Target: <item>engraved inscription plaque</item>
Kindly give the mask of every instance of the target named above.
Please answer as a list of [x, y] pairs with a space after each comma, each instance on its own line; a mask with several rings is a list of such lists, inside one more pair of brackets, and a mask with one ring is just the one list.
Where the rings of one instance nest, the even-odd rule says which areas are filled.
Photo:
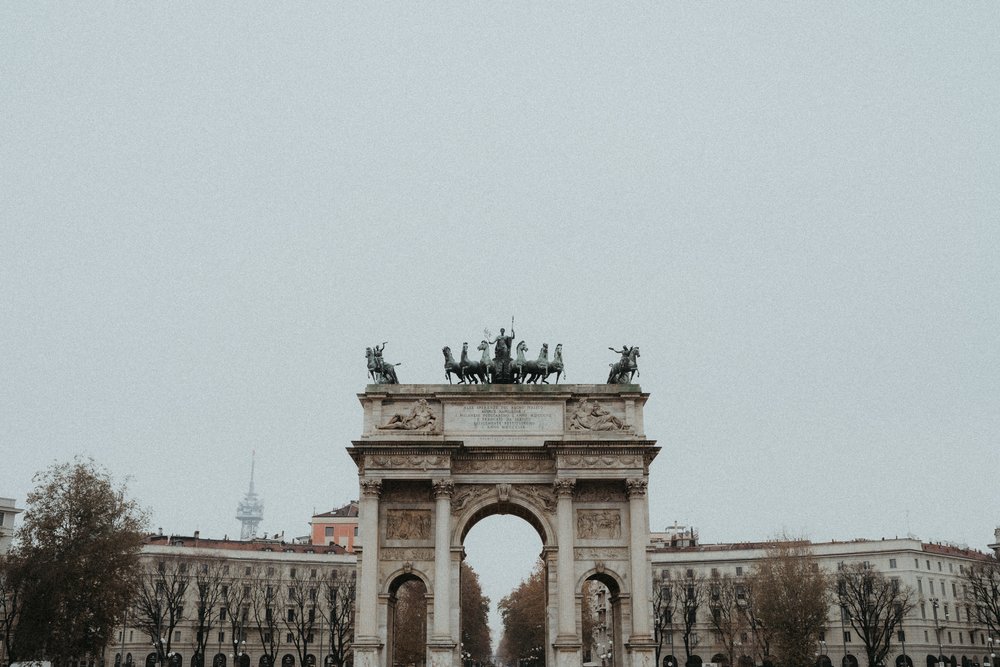
[[520, 402], [516, 403], [483, 402], [468, 404], [445, 404], [444, 408], [446, 428], [450, 432], [456, 432], [511, 435], [526, 434], [561, 433], [563, 426], [562, 406], [551, 403]]

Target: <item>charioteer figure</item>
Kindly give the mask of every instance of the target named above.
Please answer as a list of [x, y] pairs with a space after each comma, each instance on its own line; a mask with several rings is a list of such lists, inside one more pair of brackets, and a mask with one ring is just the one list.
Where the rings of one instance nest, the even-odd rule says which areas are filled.
[[512, 360], [511, 351], [515, 334], [512, 323], [512, 327], [509, 336], [504, 328], [500, 328], [500, 334], [491, 340], [487, 338], [488, 344], [495, 344], [494, 369], [493, 383], [513, 383], [514, 379], [511, 361]]

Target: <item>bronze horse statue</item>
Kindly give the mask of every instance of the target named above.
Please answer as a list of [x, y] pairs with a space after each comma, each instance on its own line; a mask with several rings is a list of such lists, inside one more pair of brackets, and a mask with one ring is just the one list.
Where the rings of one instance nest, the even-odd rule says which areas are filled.
[[638, 372], [637, 365], [637, 359], [640, 355], [638, 345], [631, 348], [627, 348], [627, 354], [623, 355], [623, 359], [610, 365], [611, 368], [608, 379], [607, 384], [631, 384], [634, 377]]
[[379, 384], [398, 384], [398, 378], [394, 367], [402, 364], [392, 364], [383, 360], [380, 355], [376, 355], [372, 348], [368, 347], [366, 352], [368, 371], [374, 383]]
[[470, 361], [468, 354], [468, 343], [463, 343], [460, 365], [464, 378], [473, 383], [489, 383], [495, 366], [493, 361], [489, 358], [489, 343], [484, 339], [476, 348], [482, 352], [481, 358], [478, 362], [474, 361]]
[[452, 383], [451, 376], [453, 373], [458, 379], [460, 384], [466, 383], [463, 371], [459, 363], [455, 361], [452, 355], [450, 347], [446, 346], [442, 350], [445, 359], [444, 366], [446, 378], [447, 378], [450, 385]]
[[513, 364], [515, 371], [515, 381], [521, 383], [525, 382], [536, 383], [541, 377], [545, 383], [544, 379], [549, 374], [548, 343], [543, 343], [540, 349], [539, 354], [537, 359], [533, 361], [526, 361], [524, 354], [528, 349], [527, 345], [522, 340], [517, 347], [517, 361]]

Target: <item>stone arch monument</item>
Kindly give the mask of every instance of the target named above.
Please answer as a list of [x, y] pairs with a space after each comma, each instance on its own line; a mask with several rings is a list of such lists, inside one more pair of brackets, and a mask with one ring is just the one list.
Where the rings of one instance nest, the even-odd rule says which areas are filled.
[[581, 667], [581, 603], [584, 583], [594, 578], [609, 587], [612, 603], [615, 667], [654, 667], [650, 601], [651, 575], [648, 557], [648, 466], [659, 450], [643, 433], [643, 406], [648, 397], [637, 385], [385, 385], [370, 385], [359, 398], [364, 410], [364, 433], [347, 449], [358, 467], [360, 484], [358, 579], [354, 651], [356, 667], [392, 667], [392, 610], [396, 589], [405, 581], [420, 579], [427, 591], [427, 658], [429, 667], [459, 667], [459, 576], [465, 536], [478, 521], [493, 514], [514, 514], [525, 520], [540, 534], [548, 595], [546, 610], [546, 664], [552, 667]]

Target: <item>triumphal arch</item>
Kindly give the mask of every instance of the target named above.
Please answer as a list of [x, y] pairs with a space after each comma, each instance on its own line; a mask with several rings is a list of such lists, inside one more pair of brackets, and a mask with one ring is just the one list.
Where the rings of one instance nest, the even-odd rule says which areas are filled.
[[459, 580], [464, 538], [477, 521], [494, 514], [515, 514], [532, 525], [542, 539], [546, 586], [546, 664], [555, 667], [581, 667], [581, 617], [584, 582], [595, 578], [607, 586], [612, 599], [615, 667], [654, 667], [650, 602], [651, 576], [648, 558], [647, 468], [659, 450], [643, 431], [643, 407], [648, 397], [636, 384], [572, 385], [495, 384], [462, 385], [372, 384], [359, 396], [364, 412], [363, 434], [349, 449], [360, 476], [360, 546], [354, 647], [356, 667], [392, 667], [394, 592], [405, 582], [419, 578], [427, 589], [427, 657], [429, 667], [460, 666]]

